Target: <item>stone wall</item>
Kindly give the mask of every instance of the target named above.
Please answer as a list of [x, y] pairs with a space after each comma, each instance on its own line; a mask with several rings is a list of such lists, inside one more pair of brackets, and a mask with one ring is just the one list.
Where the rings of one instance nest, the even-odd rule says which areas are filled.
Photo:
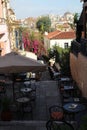
[[73, 78], [76, 82], [77, 83], [79, 88], [81, 89], [83, 96], [87, 98], [87, 57], [82, 55], [80, 52], [78, 55], [78, 57], [76, 56], [72, 53], [70, 53], [70, 63], [71, 73]]

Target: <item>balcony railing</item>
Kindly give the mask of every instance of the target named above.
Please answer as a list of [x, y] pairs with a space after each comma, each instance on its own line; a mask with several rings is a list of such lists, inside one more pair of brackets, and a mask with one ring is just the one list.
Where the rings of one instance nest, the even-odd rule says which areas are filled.
[[74, 39], [71, 43], [71, 52], [75, 54], [77, 57], [78, 55], [79, 51], [80, 53], [81, 48], [81, 44], [79, 43], [75, 40]]
[[74, 39], [71, 43], [71, 52], [74, 53], [77, 57], [79, 52], [80, 52], [85, 56], [87, 56], [87, 40], [86, 39], [82, 39], [80, 40], [82, 41], [78, 42], [75, 40]]
[[81, 53], [86, 56], [87, 56], [87, 39], [83, 39], [81, 42]]

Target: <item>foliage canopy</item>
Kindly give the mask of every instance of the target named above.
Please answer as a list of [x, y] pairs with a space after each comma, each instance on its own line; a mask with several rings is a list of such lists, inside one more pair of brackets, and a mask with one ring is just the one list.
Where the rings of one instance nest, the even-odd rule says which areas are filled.
[[36, 23], [36, 26], [38, 30], [42, 33], [44, 33], [46, 30], [48, 33], [51, 27], [51, 21], [49, 17], [47, 16], [43, 16], [45, 17], [42, 17], [39, 19], [38, 20]]
[[59, 63], [61, 73], [64, 75], [70, 76], [71, 75], [70, 70], [70, 48], [65, 49], [55, 45], [52, 50], [50, 49], [48, 53], [49, 53], [49, 57], [52, 58], [56, 57], [55, 58], [55, 62], [58, 63]]

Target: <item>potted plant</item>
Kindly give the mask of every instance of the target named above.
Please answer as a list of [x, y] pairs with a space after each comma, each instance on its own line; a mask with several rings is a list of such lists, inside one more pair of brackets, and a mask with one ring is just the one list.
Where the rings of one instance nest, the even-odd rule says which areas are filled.
[[10, 105], [11, 101], [10, 98], [6, 97], [4, 97], [1, 102], [2, 107], [1, 116], [1, 120], [6, 121], [10, 121], [12, 118], [12, 114], [10, 109]]

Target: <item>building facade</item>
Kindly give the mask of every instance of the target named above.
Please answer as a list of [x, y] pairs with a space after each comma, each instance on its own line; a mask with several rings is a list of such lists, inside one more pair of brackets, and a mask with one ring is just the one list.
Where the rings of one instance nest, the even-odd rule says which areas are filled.
[[0, 0], [0, 36], [1, 34], [0, 41], [0, 45], [1, 51], [2, 49], [1, 55], [5, 55], [7, 53], [11, 52], [13, 45], [14, 43], [15, 45], [15, 25], [13, 24], [15, 20], [16, 19], [15, 14], [11, 8], [10, 5], [10, 0]]
[[46, 50], [47, 50], [51, 48], [52, 49], [54, 45], [55, 47], [55, 45], [60, 47], [63, 48], [67, 48], [71, 46], [71, 42], [74, 38], [75, 40], [76, 35], [75, 37], [75, 32], [73, 31], [62, 31], [64, 32], [60, 31], [57, 30], [57, 31], [52, 32], [45, 35], [44, 38], [44, 45]]

